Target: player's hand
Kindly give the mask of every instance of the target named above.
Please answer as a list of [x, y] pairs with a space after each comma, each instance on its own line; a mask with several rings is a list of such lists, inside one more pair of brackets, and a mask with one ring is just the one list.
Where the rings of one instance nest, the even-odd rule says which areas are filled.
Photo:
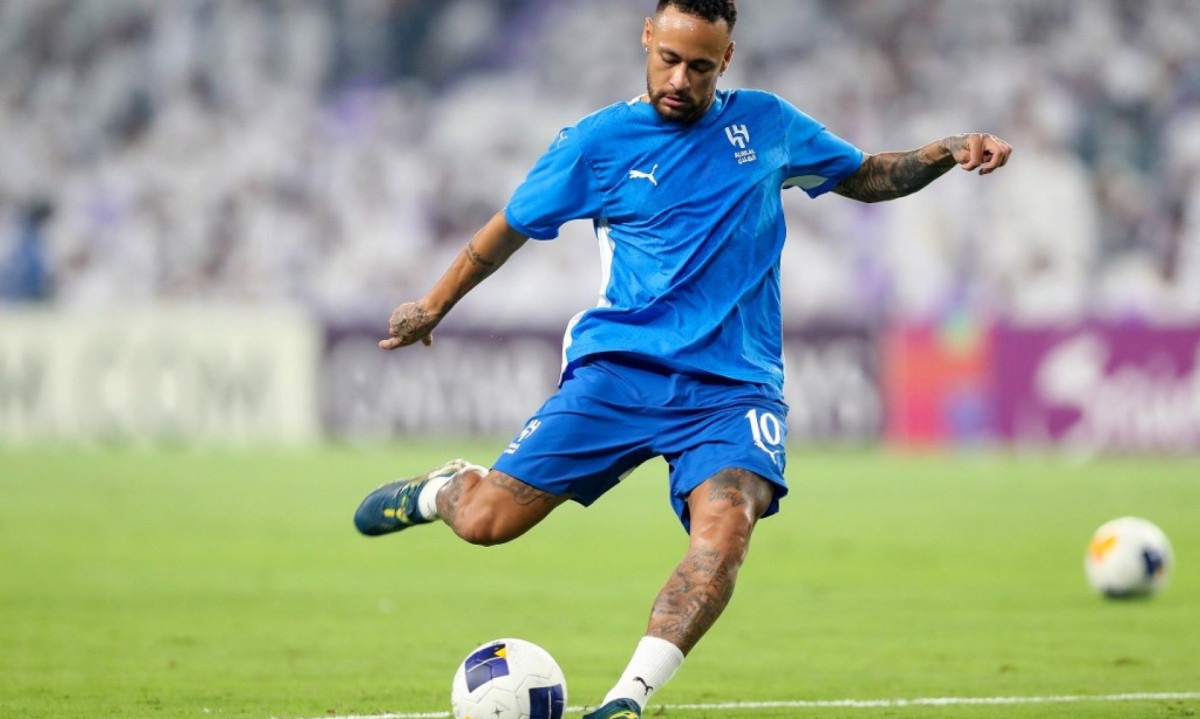
[[954, 159], [964, 170], [971, 171], [978, 169], [980, 175], [986, 175], [1005, 165], [1013, 149], [1009, 143], [993, 135], [981, 133], [970, 133], [956, 137], [950, 147]]
[[392, 312], [389, 322], [389, 338], [379, 342], [379, 347], [386, 350], [390, 350], [413, 344], [419, 341], [426, 346], [430, 346], [433, 340], [432, 331], [440, 320], [416, 301], [400, 305]]

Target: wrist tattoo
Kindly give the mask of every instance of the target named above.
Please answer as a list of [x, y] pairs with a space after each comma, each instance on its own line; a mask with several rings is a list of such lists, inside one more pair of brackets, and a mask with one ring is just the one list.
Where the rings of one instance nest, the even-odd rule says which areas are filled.
[[956, 152], [967, 147], [969, 135], [968, 133], [962, 133], [944, 139], [941, 144], [944, 150], [952, 156]]
[[499, 264], [483, 257], [476, 248], [473, 239], [468, 244], [464, 251], [465, 255], [472, 266], [476, 269], [476, 273], [482, 277], [486, 277], [490, 275], [498, 268]]

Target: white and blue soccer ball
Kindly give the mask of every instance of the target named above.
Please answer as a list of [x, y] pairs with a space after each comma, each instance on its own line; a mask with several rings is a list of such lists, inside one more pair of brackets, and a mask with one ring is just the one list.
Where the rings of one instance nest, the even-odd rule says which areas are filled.
[[476, 648], [460, 663], [453, 680], [451, 695], [453, 712], [456, 719], [562, 719], [567, 701], [567, 687], [564, 675], [554, 658], [543, 648], [529, 641], [512, 638], [505, 638], [488, 642]]
[[1130, 598], [1152, 596], [1165, 585], [1170, 575], [1174, 561], [1172, 547], [1165, 533], [1156, 525], [1145, 519], [1128, 516], [1112, 520], [1099, 527], [1092, 536], [1085, 557], [1085, 567], [1088, 581], [1097, 592], [1109, 598]]

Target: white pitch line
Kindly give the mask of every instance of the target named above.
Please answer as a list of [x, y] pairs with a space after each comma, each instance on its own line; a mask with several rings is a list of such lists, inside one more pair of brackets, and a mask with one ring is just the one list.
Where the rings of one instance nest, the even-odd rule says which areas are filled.
[[[1200, 700], [1200, 692], [1170, 692], [1166, 693], [1136, 693], [1097, 695], [1068, 695], [996, 697], [935, 697], [904, 699], [873, 699], [805, 700], [652, 705], [652, 711], [663, 709], [669, 711], [691, 710], [704, 711], [787, 708], [795, 709], [838, 708], [897, 708], [917, 706], [946, 706], [1046, 704], [1096, 702]], [[419, 713], [393, 713], [366, 715], [343, 715], [322, 717], [319, 719], [445, 719], [451, 716], [451, 711]], [[567, 713], [581, 713], [585, 707], [567, 707]]]

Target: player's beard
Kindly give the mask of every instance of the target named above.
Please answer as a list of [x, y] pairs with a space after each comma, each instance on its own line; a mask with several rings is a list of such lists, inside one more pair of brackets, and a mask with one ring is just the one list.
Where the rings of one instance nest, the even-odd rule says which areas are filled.
[[[712, 101], [712, 97], [707, 98], [702, 104], [697, 104], [691, 97], [674, 95], [668, 90], [655, 91], [647, 74], [647, 93], [650, 103], [662, 118], [668, 121], [683, 124], [692, 124], [704, 115]], [[670, 107], [664, 104], [663, 99], [669, 96], [686, 103], [679, 107]]]

